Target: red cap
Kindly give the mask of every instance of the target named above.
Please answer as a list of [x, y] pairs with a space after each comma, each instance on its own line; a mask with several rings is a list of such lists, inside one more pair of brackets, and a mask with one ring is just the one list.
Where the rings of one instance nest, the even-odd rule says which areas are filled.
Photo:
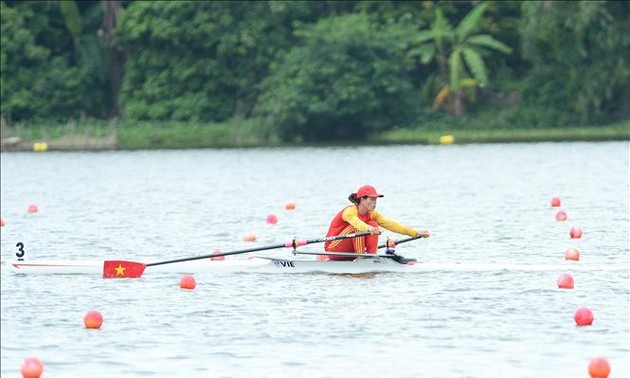
[[374, 187], [370, 185], [364, 185], [357, 190], [357, 198], [361, 198], [365, 196], [372, 197], [383, 197], [383, 195], [378, 193]]

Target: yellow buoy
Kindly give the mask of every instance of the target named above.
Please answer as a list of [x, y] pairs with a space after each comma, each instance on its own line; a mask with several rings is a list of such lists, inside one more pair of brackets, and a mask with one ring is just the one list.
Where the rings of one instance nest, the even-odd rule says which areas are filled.
[[33, 151], [38, 152], [43, 152], [47, 151], [48, 147], [47, 143], [45, 142], [38, 142], [33, 144]]
[[444, 135], [440, 137], [440, 144], [448, 145], [453, 144], [455, 140], [453, 135], [449, 135], [451, 134], [447, 135]]

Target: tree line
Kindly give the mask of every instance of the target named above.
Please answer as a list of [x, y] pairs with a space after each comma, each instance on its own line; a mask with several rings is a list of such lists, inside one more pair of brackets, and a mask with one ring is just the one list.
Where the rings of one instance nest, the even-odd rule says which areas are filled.
[[184, 1], [166, 2], [113, 0], [103, 1], [7, 1], [1, 1], [1, 117], [7, 124], [42, 120], [63, 122], [81, 117], [156, 122], [189, 122], [214, 124], [236, 119], [254, 119], [284, 140], [318, 141], [366, 138], [369, 134], [402, 127], [422, 127], [435, 122], [466, 119], [487, 119], [487, 127], [560, 127], [609, 123], [630, 118], [630, 2], [620, 1], [270, 1]]

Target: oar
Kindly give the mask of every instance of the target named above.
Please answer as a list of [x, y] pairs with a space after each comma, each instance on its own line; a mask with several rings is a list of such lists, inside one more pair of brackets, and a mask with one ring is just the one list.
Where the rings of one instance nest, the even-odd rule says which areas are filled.
[[[321, 252], [299, 251], [294, 251], [293, 254], [308, 255], [338, 256], [345, 257], [377, 258], [392, 258], [394, 259], [402, 257], [393, 253], [383, 254], [356, 253], [340, 252]], [[416, 236], [403, 239], [397, 241], [392, 239], [389, 240], [389, 242], [394, 244], [388, 247], [386, 243], [378, 246], [378, 249], [387, 248], [385, 247], [392, 248], [397, 245], [422, 238], [422, 236]]]
[[[367, 253], [345, 252], [314, 252], [294, 251], [293, 254], [296, 255], [312, 255], [335, 256], [341, 256], [374, 257], [383, 257], [387, 255], [380, 255]], [[409, 242], [413, 240], [417, 240], [422, 238], [422, 236], [416, 236], [412, 237], [398, 240], [390, 239], [384, 244], [379, 245], [377, 249], [389, 248], [393, 248], [400, 244]], [[391, 243], [388, 247], [387, 242]]]
[[[410, 241], [415, 240], [422, 238], [422, 236], [418, 236], [414, 237], [411, 237], [399, 240], [395, 240], [391, 239], [388, 241], [393, 242], [394, 245], [389, 247], [394, 247], [399, 244], [405, 243]], [[378, 249], [387, 248], [388, 246], [386, 242], [385, 244], [380, 245], [379, 244]]]
[[[407, 259], [402, 256], [391, 253], [382, 254], [372, 253], [341, 252], [319, 252], [297, 251], [293, 251], [293, 255], [305, 255], [328, 256], [354, 257], [367, 258], [389, 258], [402, 264], [413, 263], [417, 261], [416, 259]], [[388, 248], [393, 248], [399, 244], [405, 243], [422, 238], [422, 236], [414, 236], [414, 237], [397, 240], [391, 239], [387, 242], [391, 243], [388, 247], [387, 243], [379, 245], [377, 249]]]
[[216, 254], [206, 255], [156, 262], [147, 264], [138, 262], [119, 260], [108, 260], [104, 261], [103, 272], [103, 278], [137, 278], [141, 277], [146, 267], [173, 263], [218, 257], [281, 248], [294, 248], [309, 244], [359, 237], [369, 235], [369, 231], [351, 234], [341, 235], [316, 239], [294, 239], [288, 242], [272, 245], [246, 249]]

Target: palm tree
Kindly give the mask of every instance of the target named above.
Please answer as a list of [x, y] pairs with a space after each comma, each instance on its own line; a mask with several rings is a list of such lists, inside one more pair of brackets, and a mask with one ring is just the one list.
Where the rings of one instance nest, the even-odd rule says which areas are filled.
[[487, 69], [483, 59], [493, 50], [507, 54], [511, 53], [511, 48], [487, 34], [477, 34], [483, 14], [488, 6], [488, 3], [479, 3], [466, 15], [456, 27], [452, 27], [444, 17], [441, 9], [436, 8], [436, 16], [430, 30], [419, 32], [414, 41], [417, 47], [411, 50], [410, 54], [419, 56], [421, 64], [427, 64], [435, 60], [438, 67], [438, 76], [441, 83], [441, 87], [434, 100], [434, 108], [438, 107], [447, 100], [449, 113], [456, 116], [461, 116], [465, 113], [464, 98], [466, 88], [486, 85], [488, 81]]
[[121, 86], [123, 71], [124, 53], [117, 45], [113, 35], [116, 26], [118, 12], [120, 8], [119, 0], [102, 0], [98, 3], [91, 5], [91, 7], [101, 7], [102, 19], [102, 24], [97, 33], [86, 33], [83, 26], [84, 22], [77, 2], [72, 0], [58, 1], [59, 8], [65, 24], [73, 38], [75, 49], [80, 59], [81, 64], [87, 67], [98, 76], [101, 82], [109, 84], [110, 109], [107, 110], [108, 116], [120, 117], [120, 110], [118, 104], [118, 96]]

